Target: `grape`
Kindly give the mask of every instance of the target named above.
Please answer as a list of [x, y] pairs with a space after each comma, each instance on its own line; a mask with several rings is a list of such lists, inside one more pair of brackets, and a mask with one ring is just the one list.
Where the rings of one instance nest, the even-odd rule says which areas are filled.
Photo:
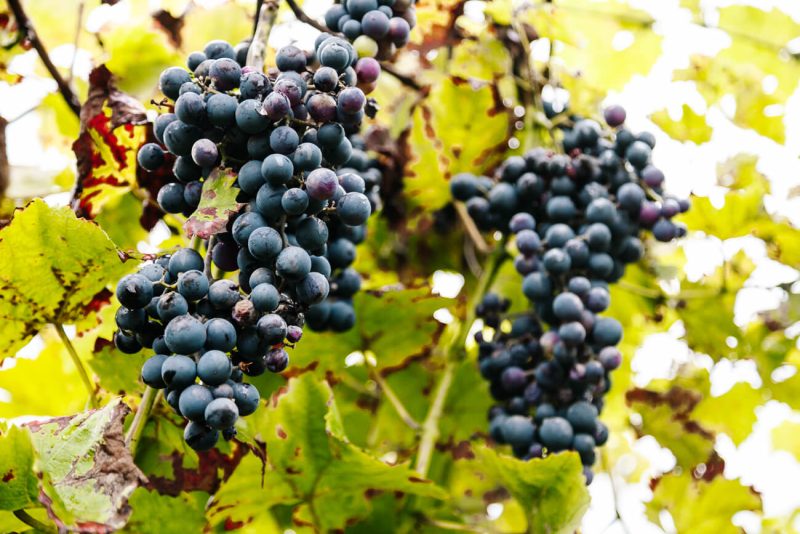
[[252, 99], [248, 99], [239, 103], [235, 112], [235, 118], [236, 126], [246, 133], [251, 135], [263, 132], [269, 127], [269, 117], [261, 114], [259, 109], [263, 106], [258, 100]]
[[309, 255], [303, 248], [295, 246], [290, 246], [285, 248], [279, 253], [275, 262], [276, 274], [284, 278], [291, 280], [300, 280], [307, 276], [311, 269], [311, 260]]
[[[280, 120], [288, 116], [291, 111], [292, 106], [288, 98], [282, 94], [277, 92], [272, 92], [265, 97], [262, 106], [262, 111], [268, 118], [274, 121]], [[257, 102], [257, 100], [252, 100], [253, 102]]]
[[328, 321], [328, 325], [330, 329], [336, 332], [342, 332], [350, 329], [355, 323], [355, 313], [353, 307], [349, 303], [342, 301], [336, 301], [330, 305]]
[[180, 394], [178, 404], [181, 415], [190, 420], [196, 422], [204, 423], [204, 416], [207, 405], [215, 398], [209, 388], [205, 386], [196, 384], [192, 384], [187, 387]]
[[206, 103], [206, 112], [208, 120], [212, 125], [222, 128], [228, 128], [236, 124], [236, 112], [238, 105], [236, 98], [225, 94], [217, 93], [210, 96]]
[[164, 132], [168, 125], [177, 120], [177, 116], [173, 113], [166, 113], [157, 117], [154, 122], [154, 134], [156, 138], [160, 143], [164, 142], [163, 136]]
[[213, 318], [205, 323], [206, 337], [205, 348], [226, 352], [230, 351], [236, 346], [237, 338], [236, 328], [227, 320], [220, 318]]
[[206, 339], [206, 332], [202, 323], [198, 320], [190, 315], [182, 315], [172, 319], [166, 326], [164, 333], [164, 340], [170, 350], [179, 354], [187, 354], [192, 353], [201, 349], [205, 343]]
[[200, 126], [207, 118], [205, 99], [200, 95], [195, 93], [189, 92], [183, 94], [176, 100], [175, 107], [175, 113], [178, 119], [186, 124]]
[[382, 70], [379, 62], [371, 57], [361, 57], [355, 65], [355, 69], [359, 84], [368, 84], [375, 83], [378, 79]]
[[260, 396], [257, 388], [249, 384], [238, 383], [233, 385], [233, 390], [234, 400], [239, 412], [239, 415], [246, 416], [254, 413], [258, 406], [260, 400]]
[[263, 73], [253, 71], [255, 72], [249, 72], [243, 75], [240, 81], [240, 94], [242, 99], [258, 99], [260, 100], [272, 90], [272, 84], [268, 77]]
[[219, 430], [209, 428], [200, 423], [192, 422], [187, 423], [184, 432], [184, 439], [191, 448], [198, 451], [204, 451], [213, 448], [217, 443], [219, 436]]
[[316, 200], [325, 200], [331, 198], [334, 194], [338, 185], [338, 180], [336, 174], [328, 169], [320, 168], [310, 172], [306, 180], [306, 189], [309, 196]]
[[144, 276], [140, 274], [128, 275], [121, 279], [116, 288], [116, 294], [117, 298], [122, 305], [131, 309], [138, 309], [143, 308], [150, 302], [153, 297], [153, 289], [152, 282]]
[[360, 89], [353, 87], [349, 87], [344, 89], [339, 93], [337, 103], [338, 108], [341, 112], [350, 114], [357, 113], [363, 109], [366, 103], [366, 98], [364, 94]]
[[141, 147], [137, 155], [137, 161], [142, 168], [149, 171], [154, 171], [160, 168], [165, 163], [165, 157], [163, 149], [158, 145], [154, 143], [147, 143]]
[[309, 115], [317, 122], [330, 122], [335, 120], [337, 116], [337, 101], [330, 95], [323, 93], [318, 93], [311, 96], [307, 103]]
[[191, 150], [192, 161], [201, 167], [211, 167], [216, 164], [219, 158], [219, 155], [217, 147], [215, 143], [208, 139], [201, 139], [195, 142]]
[[163, 136], [165, 145], [170, 152], [178, 156], [190, 156], [192, 147], [196, 141], [203, 137], [200, 129], [193, 125], [191, 125], [179, 120], [175, 120], [166, 126]]
[[234, 48], [228, 43], [222, 40], [213, 40], [206, 44], [203, 51], [206, 56], [210, 59], [215, 59], [228, 58], [234, 60], [236, 56]]
[[231, 280], [222, 279], [216, 281], [210, 285], [208, 295], [209, 301], [214, 308], [220, 310], [230, 310], [240, 300], [241, 296], [236, 285]]
[[280, 154], [272, 154], [265, 159], [261, 167], [261, 173], [265, 180], [270, 184], [276, 186], [287, 183], [292, 177], [294, 173], [294, 167], [292, 161], [284, 155]]
[[543, 421], [539, 430], [539, 436], [544, 446], [553, 451], [558, 451], [566, 449], [572, 444], [573, 436], [573, 430], [569, 422], [565, 419], [561, 417], [550, 417]]
[[292, 128], [288, 126], [280, 126], [270, 133], [270, 146], [276, 153], [283, 154], [290, 154], [296, 150], [299, 144], [299, 137], [296, 131]]
[[278, 307], [280, 300], [280, 294], [274, 286], [266, 282], [257, 285], [253, 288], [250, 297], [253, 304], [258, 311], [265, 312], [274, 312]]
[[179, 67], [170, 67], [161, 73], [159, 80], [159, 87], [163, 94], [172, 100], [176, 100], [179, 95], [179, 91], [182, 84], [191, 81], [191, 77], [187, 71]]
[[231, 374], [231, 363], [226, 354], [219, 350], [210, 350], [202, 355], [197, 364], [197, 375], [206, 385], [216, 386], [221, 384], [228, 380]]
[[169, 274], [177, 278], [180, 273], [186, 272], [192, 270], [202, 270], [204, 265], [203, 259], [198, 252], [190, 248], [182, 248], [173, 253], [169, 260], [168, 267]]
[[626, 118], [626, 113], [625, 109], [620, 106], [616, 105], [612, 105], [604, 110], [604, 118], [607, 124], [613, 128], [621, 126], [625, 122]]
[[316, 304], [323, 301], [328, 296], [329, 290], [329, 284], [327, 278], [322, 274], [314, 272], [310, 272], [307, 276], [300, 281], [296, 288], [297, 296], [300, 301], [305, 304]]
[[295, 46], [289, 45], [290, 46], [285, 46], [278, 50], [276, 57], [276, 65], [279, 70], [284, 71], [292, 71], [303, 72], [306, 67], [306, 56], [304, 52]]
[[618, 344], [622, 337], [622, 328], [619, 322], [615, 319], [606, 317], [602, 317], [597, 320], [592, 331], [592, 338], [595, 343], [601, 346], [612, 346]]
[[142, 350], [142, 345], [135, 336], [128, 335], [121, 331], [119, 331], [114, 334], [114, 344], [120, 351], [126, 354], [135, 354]]
[[166, 386], [173, 389], [182, 389], [194, 383], [196, 376], [196, 363], [190, 358], [181, 354], [168, 357], [163, 363], [161, 369], [162, 379]]
[[147, 359], [142, 367], [141, 376], [144, 383], [148, 386], [159, 389], [165, 388], [166, 384], [162, 377], [162, 370], [164, 362], [166, 361], [168, 357], [162, 354], [156, 354]]
[[[349, 50], [339, 39], [326, 46], [321, 46], [319, 52], [320, 63], [324, 66], [335, 69], [340, 75], [350, 65], [352, 58]], [[328, 42], [335, 40], [329, 39]]]
[[368, 219], [371, 213], [371, 206], [366, 196], [361, 193], [355, 192], [351, 192], [345, 194], [337, 203], [337, 214], [342, 222], [350, 226], [358, 226], [364, 224]]
[[184, 297], [179, 293], [171, 292], [163, 293], [157, 302], [157, 312], [160, 319], [165, 323], [167, 323], [174, 318], [188, 313], [188, 303]]
[[400, 17], [391, 17], [389, 25], [388, 36], [392, 42], [394, 44], [399, 47], [405, 46], [409, 41], [411, 27], [408, 21]]
[[188, 270], [179, 274], [177, 285], [178, 292], [186, 299], [190, 301], [196, 301], [201, 299], [207, 295], [209, 284], [208, 280], [201, 270]]
[[310, 250], [315, 250], [324, 245], [328, 239], [329, 235], [329, 230], [327, 225], [321, 220], [315, 217], [309, 217], [299, 223], [296, 230], [295, 236], [299, 245], [304, 248]]
[[297, 188], [291, 188], [284, 193], [281, 198], [281, 206], [286, 213], [290, 215], [299, 215], [305, 212], [309, 204], [309, 198], [307, 194], [303, 189]]
[[257, 326], [258, 333], [265, 343], [272, 345], [282, 342], [286, 335], [287, 331], [287, 325], [283, 318], [276, 314], [268, 314], [259, 319]]

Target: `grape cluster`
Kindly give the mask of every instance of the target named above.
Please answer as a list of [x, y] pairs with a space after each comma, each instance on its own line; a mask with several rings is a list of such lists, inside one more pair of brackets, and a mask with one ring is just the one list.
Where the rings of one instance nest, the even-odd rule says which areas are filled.
[[325, 13], [325, 24], [331, 31], [340, 32], [353, 43], [360, 56], [386, 60], [393, 56], [398, 48], [402, 48], [408, 43], [411, 29], [416, 25], [415, 0], [345, 0], [335, 4]]
[[607, 109], [604, 117], [609, 128], [604, 131], [596, 121], [576, 118], [562, 127], [564, 155], [536, 148], [520, 156], [509, 157], [498, 170], [495, 179], [460, 173], [451, 180], [451, 196], [465, 203], [467, 211], [479, 229], [512, 235], [518, 252], [513, 264], [522, 278], [522, 292], [531, 304], [523, 313], [507, 314], [508, 300], [490, 292], [477, 306], [476, 313], [492, 329], [478, 332], [475, 337], [479, 347], [479, 366], [482, 376], [490, 382], [490, 392], [498, 403], [489, 411], [490, 435], [496, 442], [510, 444], [516, 457], [528, 459], [567, 449], [579, 452], [588, 485], [591, 481], [596, 447], [605, 444], [609, 429], [597, 418], [603, 407], [603, 396], [611, 386], [610, 373], [621, 364], [621, 353], [616, 347], [623, 335], [621, 324], [614, 318], [600, 315], [610, 306], [609, 284], [623, 277], [626, 265], [640, 260], [645, 250], [641, 238], [646, 229], [661, 242], [685, 235], [686, 229], [672, 218], [689, 209], [689, 201], [666, 196], [662, 190], [664, 176], [649, 160], [656, 141], [650, 133], [635, 134], [624, 127], [625, 110], [617, 106]]
[[[160, 115], [155, 122], [155, 136], [161, 144], [149, 143], [140, 148], [138, 163], [147, 170], [157, 170], [173, 156], [176, 181], [163, 186], [157, 198], [165, 212], [190, 214], [197, 207], [205, 178], [216, 168], [236, 172], [237, 200], [246, 206], [229, 220], [225, 229], [205, 242], [210, 261], [222, 273], [235, 273], [237, 282], [224, 277], [216, 281], [209, 276], [210, 267], [199, 253], [189, 247], [143, 265], [139, 272], [121, 279], [116, 291], [120, 304], [115, 342], [121, 351], [132, 354], [146, 347], [156, 353], [143, 366], [142, 377], [147, 386], [166, 388], [168, 404], [190, 421], [184, 433], [187, 443], [200, 451], [214, 446], [219, 436], [233, 438], [236, 417], [254, 412], [259, 401], [258, 390], [242, 382], [242, 376], [284, 371], [290, 361], [286, 349], [300, 340], [305, 325], [314, 330], [346, 331], [356, 323], [351, 297], [361, 288], [361, 276], [352, 268], [358, 244], [366, 238], [366, 221], [377, 208], [381, 174], [367, 154], [357, 131], [370, 105], [360, 87], [358, 68], [366, 58], [358, 59], [351, 43], [324, 33], [317, 39], [315, 55], [321, 66], [310, 70], [308, 55], [291, 45], [278, 50], [275, 70], [267, 74], [240, 65], [241, 48], [217, 40], [189, 56], [188, 65], [192, 72], [174, 66], [161, 73], [160, 90], [174, 103], [173, 112]], [[197, 202], [188, 202], [189, 190], [197, 192]]]

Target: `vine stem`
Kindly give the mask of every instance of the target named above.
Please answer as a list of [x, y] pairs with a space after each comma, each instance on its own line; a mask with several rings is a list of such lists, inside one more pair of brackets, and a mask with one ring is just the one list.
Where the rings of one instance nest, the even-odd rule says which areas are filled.
[[44, 45], [38, 35], [32, 23], [25, 12], [23, 8], [20, 0], [8, 0], [8, 4], [12, 11], [16, 20], [20, 30], [31, 43], [39, 56], [48, 72], [57, 84], [59, 91], [70, 109], [80, 119], [81, 104], [78, 98], [67, 81], [62, 76], [52, 61]]
[[277, 18], [279, 4], [277, 0], [264, 0], [259, 9], [255, 32], [247, 55], [246, 66], [257, 68], [260, 72], [263, 71], [265, 57], [269, 36]]
[[216, 242], [216, 236], [212, 235], [208, 240], [206, 254], [204, 260], [204, 273], [207, 278], [211, 279], [211, 272], [213, 249]]
[[433, 400], [422, 426], [422, 434], [415, 464], [415, 472], [426, 478], [429, 469], [431, 460], [439, 434], [439, 422], [443, 414], [447, 396], [453, 380], [456, 365], [464, 358], [464, 348], [469, 332], [476, 318], [475, 309], [476, 304], [481, 300], [491, 287], [502, 265], [509, 256], [506, 251], [506, 239], [504, 238], [497, 246], [481, 276], [475, 289], [467, 304], [467, 308], [464, 320], [459, 325], [456, 334], [451, 337], [444, 348], [445, 366]]
[[420, 430], [421, 428], [420, 424], [413, 418], [397, 395], [382, 376], [378, 370], [374, 369], [370, 374], [372, 379], [377, 383], [386, 398], [406, 425], [416, 431]]
[[469, 238], [473, 243], [477, 251], [485, 255], [491, 252], [490, 248], [472, 219], [468, 213], [465, 205], [461, 202], [455, 201], [454, 205], [460, 220]]
[[303, 10], [296, 2], [295, 0], [286, 0], [289, 7], [290, 7], [296, 18], [302, 22], [311, 26], [317, 30], [324, 33], [330, 33], [330, 31], [323, 25], [314, 19], [308, 16]]
[[53, 324], [62, 342], [65, 346], [72, 359], [74, 364], [77, 369], [82, 381], [88, 392], [90, 404], [93, 408], [97, 408], [99, 404], [95, 394], [95, 387], [76, 351], [74, 346], [65, 331], [61, 323], [55, 323]]
[[136, 449], [147, 421], [158, 396], [154, 388], [147, 386], [142, 397], [141, 402], [134, 417], [134, 419], [125, 437], [125, 443], [130, 452], [131, 456], [135, 457]]
[[58, 531], [51, 526], [43, 523], [34, 518], [23, 509], [19, 509], [14, 511], [13, 512], [14, 516], [19, 520], [29, 526], [39, 531], [47, 533], [55, 533]]

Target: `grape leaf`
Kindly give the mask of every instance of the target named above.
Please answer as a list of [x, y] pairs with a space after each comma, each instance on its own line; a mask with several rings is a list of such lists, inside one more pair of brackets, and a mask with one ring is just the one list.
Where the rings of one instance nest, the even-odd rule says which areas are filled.
[[188, 236], [198, 236], [206, 240], [211, 236], [224, 231], [230, 217], [242, 208], [243, 204], [237, 202], [236, 198], [240, 190], [234, 186], [236, 175], [231, 169], [221, 169], [217, 168], [204, 180], [200, 203], [195, 211], [184, 224], [184, 228]]
[[731, 520], [734, 514], [746, 510], [757, 511], [761, 510], [761, 499], [753, 489], [742, 485], [737, 480], [729, 480], [722, 477], [716, 477], [711, 481], [695, 480], [688, 471], [680, 475], [672, 474], [666, 475], [650, 483], [653, 488], [653, 499], [646, 504], [646, 512], [649, 519], [659, 525], [659, 513], [664, 510], [669, 511], [674, 523], [674, 531], [679, 532], [690, 532], [698, 534], [721, 534], [742, 532], [740, 527], [734, 525]]
[[107, 202], [126, 193], [136, 186], [137, 167], [136, 155], [146, 136], [146, 128], [142, 126], [146, 121], [145, 109], [138, 101], [117, 89], [113, 76], [105, 66], [101, 65], [91, 71], [89, 80], [90, 84], [88, 97], [81, 110], [81, 134], [72, 146], [77, 159], [78, 176], [77, 187], [73, 195], [76, 211], [88, 217], [94, 217]]
[[[264, 511], [278, 504], [292, 504], [297, 507], [295, 513], [312, 520], [315, 528], [322, 532], [341, 529], [350, 522], [367, 515], [370, 509], [370, 496], [377, 492], [394, 492], [411, 494], [442, 500], [447, 494], [431, 482], [418, 477], [405, 465], [390, 466], [350, 443], [347, 439], [329, 386], [308, 373], [290, 381], [285, 392], [273, 396], [267, 409], [262, 408], [251, 417], [254, 435], [267, 443], [266, 471], [255, 469], [239, 469], [223, 484], [210, 512], [213, 522], [223, 522], [228, 516], [228, 508], [242, 501], [249, 507], [258, 502]], [[249, 487], [248, 491], [235, 491], [233, 487]]]
[[583, 475], [581, 463], [577, 453], [569, 452], [551, 455], [546, 458], [524, 461], [501, 454], [485, 446], [480, 446], [475, 451], [481, 466], [516, 499], [528, 515], [529, 520], [528, 531], [533, 533], [566, 534], [574, 532], [580, 525], [581, 518], [588, 508], [590, 500]]
[[40, 498], [59, 527], [91, 530], [120, 528], [125, 524], [130, 513], [128, 497], [145, 479], [133, 460], [123, 442], [123, 422], [130, 409], [117, 398], [103, 408], [71, 416], [26, 423], [36, 453], [35, 469], [43, 474], [43, 487], [44, 497]]
[[38, 505], [38, 481], [33, 470], [35, 454], [28, 431], [15, 426], [0, 427], [0, 481], [0, 510], [15, 510], [25, 508], [31, 505]]
[[135, 490], [128, 500], [133, 511], [126, 527], [121, 531], [133, 534], [149, 532], [157, 532], [161, 534], [181, 534], [203, 532], [206, 523], [204, 517], [204, 509], [209, 495], [203, 492], [182, 493], [177, 496], [163, 495], [157, 492], [140, 487]]
[[434, 84], [429, 95], [414, 112], [408, 143], [414, 157], [409, 161], [404, 179], [405, 193], [412, 205], [426, 211], [435, 211], [450, 202], [449, 179], [459, 172], [483, 173], [493, 168], [501, 159], [507, 148], [507, 141], [513, 132], [511, 111], [504, 106], [494, 85], [480, 82], [472, 82], [459, 78], [448, 78]]
[[713, 398], [708, 392], [694, 410], [692, 416], [701, 421], [705, 427], [717, 432], [723, 432], [728, 435], [737, 446], [749, 436], [756, 419], [755, 409], [763, 402], [764, 398], [761, 391], [752, 387], [747, 383], [741, 382], [735, 384], [729, 391], [722, 395]]
[[25, 209], [17, 212], [10, 225], [0, 230], [0, 348], [4, 354], [12, 354], [46, 323], [59, 323], [90, 322], [94, 312], [110, 300], [110, 292], [104, 288], [109, 280], [114, 280], [127, 270], [110, 239], [96, 224], [77, 218], [69, 208], [51, 208], [43, 200], [34, 200]]
[[697, 144], [701, 144], [710, 141], [713, 131], [706, 121], [705, 116], [697, 113], [689, 106], [684, 104], [681, 109], [680, 117], [674, 121], [666, 109], [656, 112], [651, 115], [653, 122], [674, 139], [682, 141], [691, 141]]

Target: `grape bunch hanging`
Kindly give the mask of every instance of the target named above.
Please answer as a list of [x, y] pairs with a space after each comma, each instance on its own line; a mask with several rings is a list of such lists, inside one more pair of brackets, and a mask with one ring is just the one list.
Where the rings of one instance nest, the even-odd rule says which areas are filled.
[[397, 49], [405, 46], [409, 42], [411, 30], [416, 24], [415, 0], [344, 0], [331, 6], [324, 16], [326, 25], [332, 32], [340, 32], [352, 43], [361, 57], [376, 57], [383, 60], [393, 57]]
[[539, 148], [505, 160], [494, 179], [462, 173], [451, 180], [451, 193], [456, 201], [464, 202], [467, 212], [479, 229], [513, 236], [518, 253], [513, 264], [522, 277], [521, 292], [531, 304], [523, 313], [509, 315], [510, 295], [486, 294], [475, 311], [489, 329], [476, 333], [480, 372], [489, 383], [492, 397], [498, 402], [489, 412], [489, 432], [494, 441], [510, 445], [516, 457], [529, 459], [564, 450], [577, 450], [583, 464], [587, 484], [591, 482], [597, 447], [607, 442], [608, 428], [597, 418], [603, 407], [603, 396], [611, 387], [611, 372], [620, 365], [622, 356], [616, 346], [623, 337], [622, 325], [612, 317], [600, 316], [610, 305], [609, 285], [623, 277], [626, 265], [638, 261], [644, 253], [642, 234], [649, 230], [657, 241], [666, 242], [686, 234], [686, 229], [672, 218], [690, 208], [689, 201], [664, 195], [662, 188], [665, 175], [650, 162], [656, 138], [646, 132], [636, 135], [624, 126], [625, 110], [617, 105], [605, 111], [606, 132], [593, 120], [576, 118], [562, 127], [564, 155]]
[[[146, 385], [164, 390], [168, 404], [189, 421], [183, 434], [189, 446], [202, 451], [236, 435], [235, 420], [255, 412], [260, 398], [257, 388], [243, 382], [244, 377], [283, 371], [289, 363], [287, 348], [301, 340], [304, 325], [316, 330], [346, 331], [356, 323], [352, 300], [362, 281], [353, 267], [357, 244], [365, 240], [367, 220], [377, 207], [381, 174], [376, 162], [368, 157], [358, 133], [363, 117], [375, 109], [366, 97], [380, 74], [380, 64], [372, 58], [359, 58], [349, 41], [321, 33], [311, 56], [291, 45], [278, 50], [275, 68], [266, 73], [245, 65], [247, 42], [234, 47], [224, 41], [214, 41], [188, 57], [187, 68], [171, 67], [160, 76], [160, 89], [170, 102], [170, 112], [159, 115], [154, 124], [155, 143], [144, 144], [138, 155], [139, 165], [150, 172], [171, 165], [174, 179], [160, 189], [156, 199], [164, 212], [191, 215], [200, 204], [205, 180], [218, 168], [236, 173], [237, 200], [246, 206], [229, 221], [224, 231], [207, 240], [208, 259], [192, 248], [184, 248], [143, 264], [137, 273], [124, 277], [117, 286], [118, 301], [116, 346], [127, 354], [150, 348], [155, 354], [144, 363], [141, 376]], [[237, 281], [211, 278], [211, 263], [222, 272], [238, 272]]]

